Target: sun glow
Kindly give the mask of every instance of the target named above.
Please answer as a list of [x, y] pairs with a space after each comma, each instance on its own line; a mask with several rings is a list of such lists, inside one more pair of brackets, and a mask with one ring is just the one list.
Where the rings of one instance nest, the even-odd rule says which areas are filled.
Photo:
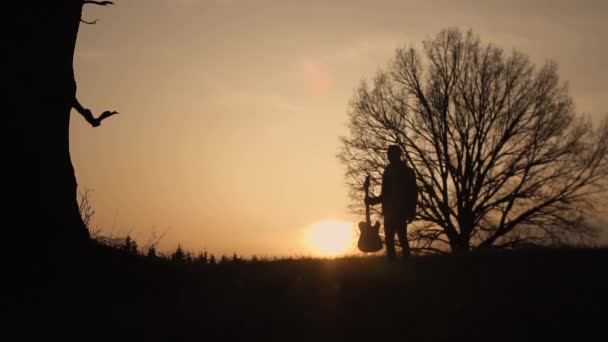
[[354, 244], [355, 233], [353, 224], [348, 222], [340, 221], [335, 221], [325, 220], [313, 225], [308, 231], [307, 242], [309, 246], [314, 252], [323, 256], [336, 256], [348, 252]]

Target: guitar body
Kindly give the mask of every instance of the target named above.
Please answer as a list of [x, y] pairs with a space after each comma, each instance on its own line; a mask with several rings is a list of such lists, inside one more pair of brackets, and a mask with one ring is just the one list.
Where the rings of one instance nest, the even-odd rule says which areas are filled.
[[[381, 223], [377, 222], [373, 225], [371, 224], [370, 211], [370, 206], [366, 202], [366, 221], [359, 223], [360, 234], [357, 246], [362, 252], [366, 253], [377, 252], [381, 250], [383, 246], [383, 242], [379, 234], [380, 224]], [[364, 185], [365, 197], [368, 198], [369, 196], [370, 176], [367, 176]]]
[[379, 234], [380, 224], [381, 223], [377, 222], [373, 225], [368, 224], [367, 222], [360, 222], [359, 224], [360, 234], [357, 246], [363, 252], [368, 253], [377, 252], [381, 250], [383, 246], [383, 242]]

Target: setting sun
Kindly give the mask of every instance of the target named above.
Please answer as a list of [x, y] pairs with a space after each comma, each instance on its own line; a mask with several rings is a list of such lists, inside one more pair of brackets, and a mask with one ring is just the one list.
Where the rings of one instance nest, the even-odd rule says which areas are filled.
[[352, 223], [341, 221], [332, 221], [326, 220], [313, 225], [308, 232], [307, 238], [307, 242], [310, 248], [316, 253], [326, 256], [334, 256], [345, 253], [352, 247], [354, 239], [354, 231]]

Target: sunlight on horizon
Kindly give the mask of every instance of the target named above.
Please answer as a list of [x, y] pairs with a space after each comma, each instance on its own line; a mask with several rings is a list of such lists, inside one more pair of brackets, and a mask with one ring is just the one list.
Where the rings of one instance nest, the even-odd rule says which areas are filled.
[[333, 220], [324, 220], [311, 226], [307, 231], [306, 242], [311, 251], [321, 256], [331, 257], [340, 255], [348, 252], [354, 244], [355, 235], [354, 224], [349, 222]]

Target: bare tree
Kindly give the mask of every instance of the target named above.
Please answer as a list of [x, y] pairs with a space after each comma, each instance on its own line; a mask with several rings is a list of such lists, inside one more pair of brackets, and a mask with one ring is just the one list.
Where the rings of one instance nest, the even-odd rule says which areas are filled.
[[[116, 113], [107, 111], [96, 119], [90, 110], [80, 105], [76, 97], [77, 91], [73, 62], [78, 33], [82, 18], [82, 10], [85, 5], [112, 6], [112, 1], [66, 0], [58, 1], [42, 0], [35, 1], [11, 2], [16, 8], [8, 18], [11, 35], [6, 47], [6, 54], [9, 59], [5, 69], [9, 84], [8, 107], [3, 107], [6, 119], [4, 133], [9, 135], [10, 149], [5, 161], [10, 167], [10, 174], [5, 177], [9, 183], [5, 192], [5, 201], [11, 203], [15, 210], [10, 210], [19, 238], [38, 242], [43, 246], [50, 246], [54, 243], [66, 242], [70, 244], [87, 240], [88, 232], [80, 214], [77, 199], [77, 184], [71, 160], [69, 134], [71, 110], [75, 108], [92, 126], [99, 126], [101, 120]], [[27, 215], [31, 208], [35, 215]], [[24, 203], [30, 203], [31, 207], [27, 209]]]
[[362, 203], [361, 183], [368, 172], [377, 184], [385, 163], [384, 157], [387, 145], [398, 144], [405, 152], [405, 159], [415, 171], [421, 191], [416, 221], [408, 234], [415, 248], [426, 250], [448, 246], [454, 252], [492, 246], [511, 247], [523, 242], [546, 243], [569, 241], [573, 238], [588, 238], [594, 235], [584, 222], [585, 215], [593, 206], [608, 174], [608, 122], [605, 118], [597, 129], [590, 121], [577, 115], [566, 84], [560, 83], [555, 63], [549, 62], [539, 68], [535, 67], [524, 54], [516, 51], [507, 56], [500, 48], [484, 44], [470, 31], [465, 33], [453, 28], [444, 30], [434, 37], [423, 42], [422, 49], [408, 48], [398, 49], [387, 70], [379, 71], [372, 83], [362, 82], [350, 104], [349, 119], [350, 136], [341, 138], [342, 148], [339, 157], [347, 168], [346, 177], [354, 203]]

